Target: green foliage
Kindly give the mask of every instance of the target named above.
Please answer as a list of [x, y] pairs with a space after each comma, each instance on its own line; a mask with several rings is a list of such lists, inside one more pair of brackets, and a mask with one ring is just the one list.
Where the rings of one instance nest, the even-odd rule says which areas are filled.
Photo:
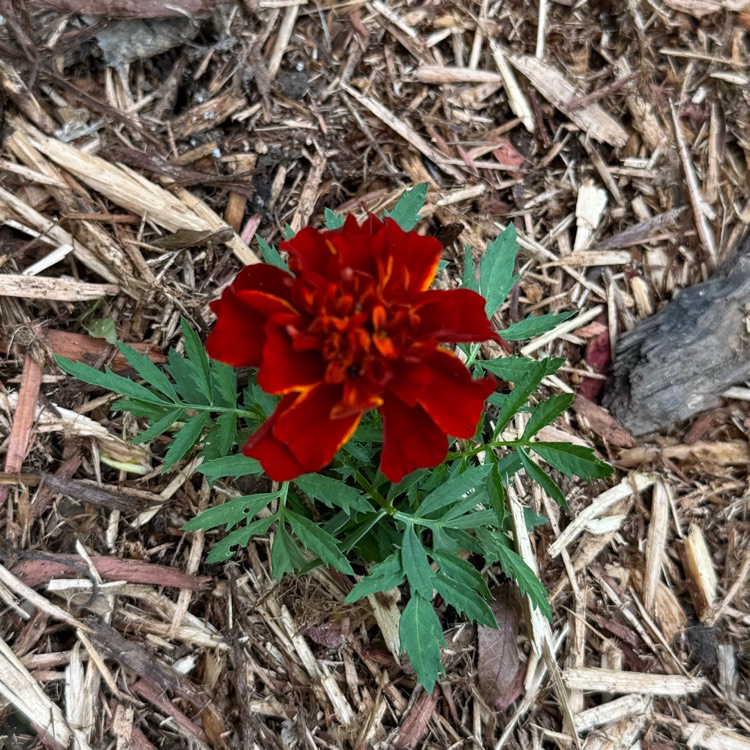
[[491, 318], [504, 301], [511, 290], [520, 277], [513, 274], [518, 250], [515, 227], [510, 223], [507, 228], [492, 242], [488, 246], [480, 264], [479, 292], [486, 300], [485, 308], [487, 315]]
[[391, 218], [405, 231], [411, 231], [416, 225], [420, 219], [419, 212], [424, 205], [428, 188], [428, 183], [420, 183], [413, 188], [404, 192], [397, 202], [392, 211], [385, 211], [383, 216]]
[[[81, 381], [120, 395], [113, 408], [128, 411], [147, 423], [135, 441], [160, 445], [165, 472], [200, 450], [203, 461], [197, 469], [209, 484], [254, 475], [256, 490], [205, 510], [183, 526], [186, 531], [204, 530], [212, 544], [206, 562], [226, 562], [262, 534], [271, 539], [270, 556], [273, 575], [300, 574], [322, 565], [358, 579], [345, 601], [351, 602], [398, 587], [409, 588], [399, 630], [401, 646], [425, 689], [431, 690], [442, 673], [443, 622], [464, 618], [488, 627], [496, 626], [483, 569], [494, 564], [519, 587], [532, 605], [551, 618], [546, 591], [535, 573], [516, 551], [507, 488], [519, 471], [565, 509], [566, 477], [605, 478], [613, 471], [586, 447], [538, 440], [539, 431], [569, 409], [573, 396], [561, 393], [539, 401], [535, 395], [545, 378], [555, 373], [565, 361], [560, 358], [529, 359], [515, 356], [480, 361], [478, 345], [464, 347], [472, 369], [496, 375], [503, 387], [489, 398], [486, 417], [474, 440], [455, 443], [442, 466], [416, 472], [393, 485], [376, 470], [382, 446], [382, 427], [377, 413], [368, 414], [327, 470], [271, 486], [257, 461], [244, 456], [237, 447], [272, 413], [278, 399], [261, 391], [251, 374], [238, 401], [237, 371], [209, 359], [197, 333], [183, 320], [184, 355], [170, 350], [164, 369], [125, 344], [117, 345], [135, 374], [134, 379], [58, 357], [61, 368]], [[517, 281], [515, 231], [511, 225], [489, 245], [480, 262], [478, 277], [470, 247], [466, 249], [462, 285], [485, 295], [487, 315], [496, 313]], [[407, 231], [415, 226], [427, 195], [426, 183], [405, 192], [388, 215]], [[519, 341], [554, 328], [572, 313], [530, 317], [500, 332], [507, 341]], [[278, 267], [289, 270], [276, 248], [257, 237], [264, 260]], [[502, 440], [510, 421], [520, 413], [529, 415], [522, 436]], [[326, 208], [324, 221], [328, 229], [340, 228], [344, 218]], [[523, 509], [528, 529], [547, 522], [530, 508]], [[226, 494], [232, 491], [221, 483], [217, 489]]]

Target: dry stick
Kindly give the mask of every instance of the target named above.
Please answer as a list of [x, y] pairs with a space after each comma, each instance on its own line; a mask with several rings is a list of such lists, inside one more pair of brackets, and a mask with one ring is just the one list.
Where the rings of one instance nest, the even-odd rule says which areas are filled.
[[694, 220], [698, 234], [707, 257], [707, 264], [712, 271], [717, 265], [717, 253], [712, 229], [706, 216], [705, 211], [707, 205], [701, 195], [698, 181], [685, 139], [681, 130], [676, 109], [674, 103], [670, 105], [675, 135], [689, 193]]
[[402, 120], [397, 117], [379, 102], [371, 97], [363, 95], [346, 84], [342, 84], [342, 90], [371, 112], [376, 117], [434, 163], [445, 172], [461, 182], [465, 181], [463, 173], [452, 166], [444, 155], [431, 146], [426, 140]]
[[284, 16], [280, 25], [278, 35], [268, 63], [268, 78], [269, 82], [275, 78], [279, 70], [282, 59], [291, 38], [300, 6], [295, 4], [287, 7]]
[[[29, 449], [35, 412], [41, 385], [43, 369], [30, 353], [27, 353], [24, 360], [24, 366], [20, 391], [9, 438], [5, 461], [5, 472], [16, 474], [20, 471]], [[5, 504], [9, 491], [9, 486], [0, 486], [0, 509]]]
[[655, 480], [652, 504], [652, 509], [648, 532], [646, 552], [646, 564], [643, 587], [643, 598], [646, 609], [653, 615], [657, 586], [660, 576], [669, 523], [669, 512], [668, 491], [661, 477]]
[[0, 278], [0, 296], [20, 297], [27, 299], [41, 299], [71, 302], [92, 300], [118, 294], [121, 289], [115, 284], [95, 284], [54, 277], [29, 276], [22, 274], [3, 274]]
[[729, 606], [739, 591], [744, 587], [747, 580], [750, 575], [750, 548], [745, 550], [742, 563], [736, 580], [727, 592], [723, 599], [711, 612], [705, 620], [706, 626], [711, 627], [715, 624]]

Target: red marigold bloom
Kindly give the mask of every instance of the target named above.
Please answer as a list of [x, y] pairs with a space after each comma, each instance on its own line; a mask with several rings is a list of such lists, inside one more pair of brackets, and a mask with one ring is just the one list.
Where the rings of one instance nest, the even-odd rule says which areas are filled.
[[459, 358], [437, 344], [497, 339], [486, 316], [484, 298], [469, 289], [429, 290], [443, 249], [436, 239], [401, 230], [394, 220], [369, 217], [361, 227], [351, 215], [340, 229], [320, 232], [308, 226], [280, 247], [289, 253], [289, 273], [270, 265], [254, 265], [243, 269], [219, 299], [210, 305], [218, 318], [206, 344], [209, 356], [231, 365], [258, 367], [258, 384], [267, 392], [283, 396], [271, 417], [244, 443], [243, 453], [258, 460], [272, 480], [283, 481], [324, 468], [355, 431], [364, 412], [377, 408], [383, 420], [384, 440], [380, 469], [391, 481], [398, 482], [411, 471], [440, 464], [447, 454], [448, 436], [472, 438], [485, 400], [496, 387], [493, 378], [474, 379]]

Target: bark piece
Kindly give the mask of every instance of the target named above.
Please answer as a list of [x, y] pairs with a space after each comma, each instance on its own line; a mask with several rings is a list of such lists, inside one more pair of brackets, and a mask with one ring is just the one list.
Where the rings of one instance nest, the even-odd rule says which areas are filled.
[[683, 291], [662, 311], [640, 323], [619, 340], [613, 368], [613, 378], [605, 394], [604, 404], [635, 436], [669, 427], [702, 411], [717, 407], [726, 388], [750, 378], [750, 349], [747, 345], [746, 306], [750, 293], [750, 240], [735, 257], [724, 263], [711, 279]]

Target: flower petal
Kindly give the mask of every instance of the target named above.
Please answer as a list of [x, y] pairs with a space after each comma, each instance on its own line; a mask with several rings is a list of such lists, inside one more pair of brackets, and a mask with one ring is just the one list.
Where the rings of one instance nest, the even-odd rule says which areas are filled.
[[292, 272], [308, 281], [313, 283], [330, 275], [330, 265], [336, 254], [336, 249], [327, 235], [311, 227], [306, 227], [301, 230], [291, 239], [281, 243], [279, 248], [289, 253], [289, 267]]
[[384, 219], [387, 251], [394, 260], [393, 277], [397, 278], [406, 270], [406, 287], [410, 292], [415, 293], [428, 289], [435, 277], [443, 250], [438, 240], [433, 237], [425, 237], [413, 232], [404, 232], [393, 219]]
[[440, 464], [447, 454], [448, 442], [445, 434], [419, 405], [410, 407], [393, 395], [389, 395], [379, 409], [383, 421], [384, 435], [384, 443], [379, 470], [392, 482], [400, 482], [403, 477], [419, 468], [431, 467]]
[[420, 319], [416, 332], [417, 338], [430, 339], [448, 343], [453, 343], [492, 340], [499, 340], [499, 336], [493, 330], [485, 312], [485, 299], [475, 292], [467, 289], [453, 289], [451, 290], [433, 290], [422, 292], [415, 301], [415, 310]]
[[469, 438], [473, 437], [487, 397], [496, 390], [497, 383], [492, 377], [474, 379], [469, 371], [457, 356], [443, 349], [437, 349], [423, 363], [431, 368], [432, 376], [429, 386], [419, 391], [418, 402], [443, 431], [458, 438]]
[[220, 299], [211, 303], [211, 308], [217, 316], [217, 321], [206, 342], [206, 347], [209, 357], [236, 367], [247, 366], [255, 367], [260, 364], [265, 337], [264, 327], [268, 316], [274, 312], [293, 310], [289, 302], [292, 277], [281, 269], [263, 264], [258, 264], [242, 269], [230, 286], [225, 289]]
[[262, 359], [258, 373], [257, 380], [261, 388], [268, 393], [279, 394], [305, 390], [321, 381], [325, 375], [326, 365], [321, 353], [316, 350], [294, 350], [292, 337], [288, 334], [285, 327], [269, 324], [266, 328], [266, 338], [262, 353]]
[[284, 397], [278, 405], [273, 413], [253, 435], [247, 440], [242, 449], [243, 454], [259, 461], [267, 475], [274, 481], [286, 481], [306, 473], [305, 468], [301, 466], [286, 444], [275, 437], [273, 433], [273, 429], [279, 419], [296, 401], [298, 397], [295, 393]]
[[342, 399], [342, 386], [321, 383], [301, 395], [287, 411], [280, 416], [273, 429], [274, 437], [286, 445], [300, 464], [309, 472], [321, 470], [332, 460], [339, 449], [351, 436], [356, 429], [361, 418], [361, 412], [338, 418], [331, 418], [331, 413]]

